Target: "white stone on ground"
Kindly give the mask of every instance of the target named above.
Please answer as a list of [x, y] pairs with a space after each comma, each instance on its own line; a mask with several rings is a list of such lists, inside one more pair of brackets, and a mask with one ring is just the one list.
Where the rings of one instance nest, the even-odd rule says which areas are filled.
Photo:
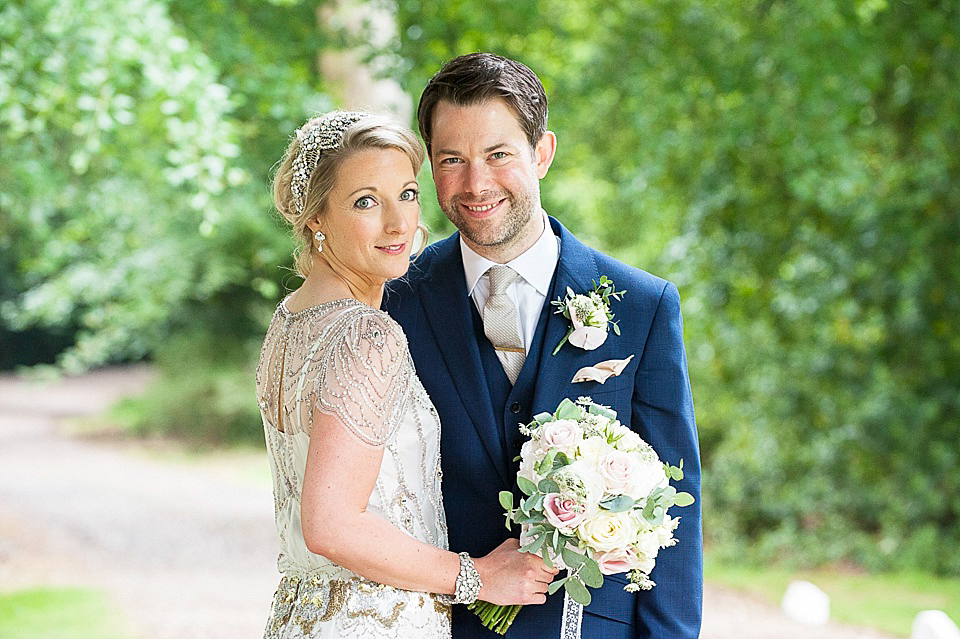
[[830, 615], [830, 605], [829, 596], [813, 583], [807, 581], [797, 580], [789, 583], [782, 600], [781, 607], [784, 613], [791, 619], [800, 623], [813, 626], [824, 626], [828, 623]]
[[918, 613], [913, 622], [912, 626], [911, 639], [960, 639], [960, 630], [956, 624], [945, 612], [938, 610], [926, 610]]

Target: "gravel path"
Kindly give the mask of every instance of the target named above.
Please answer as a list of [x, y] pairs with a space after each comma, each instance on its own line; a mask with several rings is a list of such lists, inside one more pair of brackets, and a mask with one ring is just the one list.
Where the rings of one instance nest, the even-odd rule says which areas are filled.
[[[139, 391], [149, 380], [149, 369], [137, 367], [104, 370], [46, 385], [31, 384], [9, 375], [0, 375], [0, 591], [39, 585], [79, 585], [104, 589], [124, 616], [131, 635], [139, 639], [236, 639], [261, 636], [276, 580], [273, 504], [265, 460], [256, 455], [217, 455], [195, 459], [147, 452], [136, 443], [69, 434], [67, 418], [96, 415], [121, 396]], [[705, 592], [703, 639], [883, 639], [887, 636], [868, 630], [835, 625], [815, 629], [786, 619], [776, 607], [709, 584]]]

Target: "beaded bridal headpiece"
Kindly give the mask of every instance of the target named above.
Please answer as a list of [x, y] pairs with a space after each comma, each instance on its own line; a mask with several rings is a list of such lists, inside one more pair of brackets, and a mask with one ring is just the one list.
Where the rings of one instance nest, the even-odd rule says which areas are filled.
[[295, 132], [300, 146], [292, 164], [293, 175], [290, 186], [294, 199], [294, 203], [298, 214], [302, 215], [305, 207], [308, 183], [323, 151], [333, 150], [341, 146], [344, 134], [347, 128], [370, 115], [366, 113], [345, 111], [334, 111], [304, 125]]

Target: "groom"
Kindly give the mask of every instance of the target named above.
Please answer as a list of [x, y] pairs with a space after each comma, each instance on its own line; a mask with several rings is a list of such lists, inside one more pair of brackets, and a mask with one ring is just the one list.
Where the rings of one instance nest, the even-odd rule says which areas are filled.
[[[607, 576], [583, 613], [582, 636], [592, 638], [695, 638], [699, 634], [702, 598], [702, 564], [699, 452], [684, 349], [678, 291], [673, 284], [586, 247], [541, 208], [539, 185], [551, 165], [558, 141], [547, 127], [547, 98], [538, 76], [519, 62], [480, 52], [450, 60], [425, 87], [418, 109], [419, 128], [428, 151], [440, 206], [460, 232], [429, 247], [412, 265], [408, 279], [394, 283], [384, 305], [404, 328], [419, 376], [439, 412], [442, 428], [443, 491], [451, 548], [481, 557], [509, 536], [497, 493], [516, 489], [517, 457], [524, 439], [517, 428], [540, 412], [553, 412], [562, 399], [586, 396], [610, 408], [673, 466], [683, 461], [685, 478], [676, 486], [697, 498], [695, 504], [672, 514], [681, 516], [677, 546], [661, 550], [651, 576], [657, 586], [635, 594], [624, 591], [625, 575]], [[578, 294], [590, 292], [603, 275], [626, 293], [609, 305], [621, 330], [590, 351], [567, 342], [554, 354], [570, 323], [549, 304], [571, 290]], [[560, 636], [563, 589], [539, 606], [524, 607], [506, 636], [553, 639]], [[462, 605], [454, 610], [454, 639], [496, 636]], [[604, 381], [572, 382], [578, 370], [608, 360], [631, 359], [621, 373]]]

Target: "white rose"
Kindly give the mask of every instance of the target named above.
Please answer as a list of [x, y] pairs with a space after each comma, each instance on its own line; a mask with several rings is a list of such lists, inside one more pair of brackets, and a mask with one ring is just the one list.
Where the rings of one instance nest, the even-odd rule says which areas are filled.
[[581, 441], [578, 447], [578, 451], [580, 458], [593, 464], [598, 463], [600, 458], [610, 450], [610, 446], [602, 436], [592, 436]]
[[660, 536], [657, 529], [653, 529], [639, 533], [635, 546], [640, 556], [652, 559], [656, 558], [661, 547], [660, 540]]
[[539, 459], [536, 453], [536, 443], [532, 440], [527, 440], [522, 446], [520, 451], [521, 461], [520, 467], [518, 475], [523, 477], [537, 484], [543, 478], [534, 470]]
[[595, 551], [606, 552], [622, 549], [634, 544], [638, 533], [637, 525], [627, 513], [617, 513], [603, 510], [581, 523], [577, 529], [578, 537]]
[[637, 433], [624, 426], [616, 430], [619, 437], [615, 443], [616, 449], [628, 452], [633, 452], [646, 447], [645, 443]]
[[656, 488], [667, 485], [668, 481], [663, 465], [659, 460], [643, 456], [639, 453], [628, 453], [639, 462], [630, 476], [623, 493], [636, 499], [645, 498]]

